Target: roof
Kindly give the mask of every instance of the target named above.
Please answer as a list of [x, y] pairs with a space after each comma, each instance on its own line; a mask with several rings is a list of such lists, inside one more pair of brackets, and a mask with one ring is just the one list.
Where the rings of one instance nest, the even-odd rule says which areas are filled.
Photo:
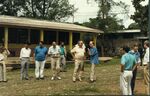
[[62, 30], [71, 31], [82, 32], [86, 32], [99, 33], [103, 33], [103, 31], [96, 29], [94, 29], [78, 25], [66, 23], [51, 22], [47, 20], [44, 20], [32, 19], [21, 17], [16, 17], [10, 16], [0, 15], [0, 25], [5, 26], [10, 26], [23, 27], [32, 28], [47, 29]]
[[132, 29], [130, 30], [119, 30], [111, 32], [109, 33], [140, 33], [141, 32], [140, 29]]

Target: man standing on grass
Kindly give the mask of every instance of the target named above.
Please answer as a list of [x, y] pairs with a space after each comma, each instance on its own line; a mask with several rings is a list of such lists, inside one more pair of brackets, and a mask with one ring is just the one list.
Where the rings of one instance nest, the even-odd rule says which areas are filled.
[[78, 46], [75, 46], [71, 51], [71, 55], [72, 53], [73, 58], [75, 61], [75, 66], [73, 74], [73, 82], [76, 82], [77, 75], [78, 73], [78, 77], [79, 81], [82, 81], [82, 77], [81, 79], [84, 70], [84, 66], [85, 52], [85, 48], [83, 48], [83, 41], [79, 41], [78, 44]]
[[149, 86], [150, 88], [150, 82], [149, 69], [149, 65], [150, 67], [149, 62], [149, 58], [150, 60], [149, 55], [149, 41], [145, 41], [144, 43], [145, 53], [143, 60], [144, 72], [144, 79], [145, 87], [147, 95], [150, 95], [149, 91], [150, 92]]
[[99, 64], [98, 56], [98, 52], [96, 47], [94, 46], [94, 42], [92, 41], [89, 42], [90, 49], [88, 49], [88, 52], [90, 56], [91, 69], [90, 80], [91, 83], [95, 81], [96, 81], [95, 70], [96, 63], [97, 64]]
[[140, 58], [140, 53], [138, 51], [138, 44], [134, 44], [134, 45], [131, 51], [129, 51], [130, 54], [134, 56], [135, 56], [136, 62], [136, 66], [134, 71], [133, 69], [133, 76], [131, 81], [131, 85], [132, 95], [134, 95], [134, 90], [136, 77], [137, 71], [137, 67], [140, 66], [141, 61]]
[[67, 55], [66, 49], [64, 43], [65, 42], [61, 42], [60, 47], [60, 63], [61, 71], [64, 72], [66, 71], [66, 53]]
[[29, 43], [25, 43], [24, 47], [21, 49], [20, 53], [21, 67], [21, 80], [26, 79], [24, 80], [28, 80], [29, 79], [28, 74], [29, 65], [30, 61], [31, 49], [29, 47]]
[[58, 78], [56, 79], [61, 80], [60, 73], [60, 50], [61, 52], [60, 47], [55, 43], [57, 42], [53, 42], [51, 47], [49, 49], [48, 53], [51, 57], [51, 67], [53, 75], [51, 79], [51, 80], [55, 80], [55, 78]]
[[122, 50], [122, 55], [123, 53], [121, 60], [121, 72], [120, 81], [120, 85], [123, 95], [132, 95], [131, 84], [131, 80], [133, 76], [133, 75], [132, 71], [135, 70], [136, 65], [134, 64], [136, 64], [136, 60], [135, 56], [132, 55], [128, 53], [130, 49], [129, 47], [123, 47]]
[[4, 47], [4, 46], [3, 44], [0, 48], [0, 82], [7, 82], [6, 73], [6, 68], [7, 60], [7, 56], [11, 54], [10, 53], [8, 49]]
[[37, 80], [42, 79], [44, 79], [44, 73], [43, 75], [46, 60], [47, 56], [48, 49], [45, 47], [44, 48], [43, 41], [40, 41], [39, 44], [40, 45], [36, 47], [34, 51], [35, 65], [35, 75]]

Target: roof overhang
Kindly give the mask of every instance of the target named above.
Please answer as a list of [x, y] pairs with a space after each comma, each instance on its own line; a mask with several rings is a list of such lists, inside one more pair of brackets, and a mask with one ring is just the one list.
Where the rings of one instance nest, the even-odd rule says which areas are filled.
[[43, 20], [32, 19], [21, 17], [16, 17], [10, 16], [0, 15], [0, 26], [4, 26], [19, 27], [30, 28], [45, 29], [60, 30], [70, 31], [77, 32], [85, 32], [85, 33], [87, 32], [101, 34], [99, 33], [103, 33], [103, 31], [96, 29], [94, 29], [78, 25], [66, 23], [50, 22], [51, 21]]

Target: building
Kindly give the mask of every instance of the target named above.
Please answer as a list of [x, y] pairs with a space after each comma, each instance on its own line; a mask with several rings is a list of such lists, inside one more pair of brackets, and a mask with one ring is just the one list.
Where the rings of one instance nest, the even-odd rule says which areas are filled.
[[66, 45], [68, 50], [72, 49], [73, 45], [75, 45], [76, 44], [78, 40], [82, 39], [82, 35], [86, 33], [90, 33], [93, 38], [93, 39], [96, 44], [97, 35], [101, 33], [103, 33], [104, 32], [99, 30], [72, 24], [64, 23], [52, 22], [44, 20], [31, 19], [20, 17], [5, 16], [1, 15], [0, 18], [0, 43], [4, 43], [4, 46], [10, 50], [12, 54], [12, 56], [19, 56], [20, 49], [23, 45], [24, 42], [28, 40], [32, 44], [31, 47], [32, 49], [37, 45], [39, 41], [43, 41], [45, 42], [47, 47], [49, 47], [52, 42], [55, 41], [58, 43], [61, 41], [65, 42]]
[[[101, 35], [100, 38], [98, 40], [99, 43], [100, 41], [99, 45], [98, 45], [100, 50], [99, 51], [104, 54], [102, 54], [100, 55], [107, 56], [114, 56], [118, 54], [119, 52], [118, 53], [119, 48], [126, 45], [126, 46], [130, 46], [130, 48], [133, 44], [137, 43], [142, 45], [140, 46], [143, 46], [143, 42], [146, 40], [148, 40], [148, 37], [145, 37], [143, 33], [138, 29], [133, 29], [135, 30], [120, 30], [112, 32], [105, 33], [103, 36], [103, 41]], [[103, 49], [102, 47], [101, 45], [103, 45]], [[101, 51], [102, 50], [104, 51]]]

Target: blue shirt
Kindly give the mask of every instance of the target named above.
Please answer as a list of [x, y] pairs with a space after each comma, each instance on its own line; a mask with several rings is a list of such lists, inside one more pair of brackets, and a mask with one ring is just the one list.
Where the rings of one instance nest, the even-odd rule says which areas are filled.
[[98, 56], [98, 52], [96, 47], [92, 47], [94, 48], [90, 48], [90, 60], [91, 64], [99, 64]]
[[128, 53], [126, 53], [122, 56], [121, 60], [121, 64], [124, 65], [124, 70], [132, 70], [134, 65], [136, 64], [136, 60], [135, 56], [132, 55]]
[[45, 47], [43, 47], [37, 46], [34, 51], [35, 53], [35, 60], [40, 61], [44, 61], [48, 51], [49, 50]]
[[136, 60], [136, 63], [139, 63], [140, 58], [140, 54], [137, 50], [137, 52], [135, 52], [132, 50], [128, 52], [130, 53], [130, 54], [134, 56], [135, 56]]

